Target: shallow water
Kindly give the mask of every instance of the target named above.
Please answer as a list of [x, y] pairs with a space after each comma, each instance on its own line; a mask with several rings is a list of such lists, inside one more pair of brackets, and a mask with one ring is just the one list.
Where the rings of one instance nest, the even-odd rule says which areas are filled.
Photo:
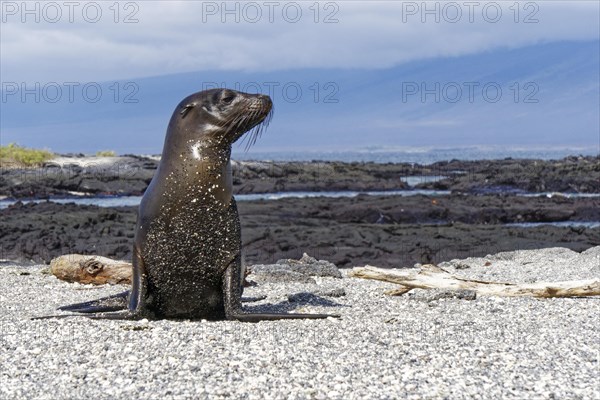
[[[237, 202], [261, 200], [276, 200], [286, 198], [302, 198], [325, 197], [334, 198], [351, 197], [355, 197], [359, 195], [382, 196], [414, 196], [418, 195], [433, 196], [445, 196], [450, 195], [451, 191], [439, 190], [412, 189], [412, 190], [370, 191], [358, 192], [360, 191], [332, 191], [314, 192], [308, 191], [286, 192], [251, 194], [239, 194], [234, 196]], [[141, 200], [142, 196], [103, 196], [93, 197], [83, 196], [81, 197], [53, 198], [48, 200], [59, 204], [74, 203], [80, 205], [93, 205], [103, 207], [138, 206]], [[550, 198], [554, 197], [577, 198], [600, 198], [600, 193], [531, 193], [523, 192], [515, 195], [526, 197], [546, 197]], [[0, 209], [4, 209], [17, 202], [16, 200], [5, 199], [0, 201]], [[27, 200], [20, 200], [24, 203], [39, 203], [47, 201], [46, 199], [31, 199]]]
[[[394, 191], [369, 191], [363, 192], [351, 191], [311, 192], [306, 191], [296, 192], [262, 193], [264, 194], [239, 194], [234, 196], [237, 202], [245, 201], [264, 200], [276, 200], [284, 198], [299, 198], [322, 197], [338, 198], [341, 197], [354, 197], [362, 194], [374, 196], [413, 196], [417, 195], [440, 196], [450, 195], [450, 191], [428, 190], [396, 190]], [[98, 197], [83, 197], [51, 198], [49, 201], [60, 204], [73, 203], [80, 205], [93, 205], [103, 207], [138, 206], [141, 200], [142, 196], [102, 196]], [[17, 202], [14, 200], [0, 200], [0, 209], [4, 209]], [[46, 199], [33, 199], [29, 200], [22, 200], [23, 203], [41, 203], [47, 201]]]
[[525, 228], [531, 228], [551, 226], [558, 227], [588, 228], [593, 229], [600, 228], [600, 221], [562, 221], [560, 222], [537, 222], [515, 223], [509, 223], [504, 225], [507, 226], [518, 227]]

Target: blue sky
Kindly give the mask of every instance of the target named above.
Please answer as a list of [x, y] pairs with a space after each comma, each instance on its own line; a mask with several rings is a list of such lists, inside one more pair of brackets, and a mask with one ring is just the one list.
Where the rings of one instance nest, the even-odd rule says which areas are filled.
[[270, 9], [263, 2], [227, 3], [225, 10], [219, 2], [149, 2], [82, 2], [70, 10], [60, 2], [50, 8], [44, 3], [1, 2], [0, 69], [2, 87], [0, 131], [2, 144], [12, 142], [64, 152], [94, 152], [99, 149], [113, 149], [120, 153], [160, 153], [168, 118], [181, 97], [215, 84], [271, 94], [276, 110], [272, 125], [253, 149], [257, 151], [426, 147], [454, 147], [480, 145], [524, 147], [597, 147], [600, 141], [599, 3], [595, 1], [479, 2], [408, 2], [320, 2], [274, 2]]

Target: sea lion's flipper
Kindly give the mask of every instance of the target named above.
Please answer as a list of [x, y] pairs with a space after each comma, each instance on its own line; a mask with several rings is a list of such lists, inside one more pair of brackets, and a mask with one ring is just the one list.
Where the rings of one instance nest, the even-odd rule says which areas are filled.
[[83, 315], [86, 317], [92, 319], [99, 319], [120, 320], [138, 320], [148, 317], [136, 312], [132, 312], [128, 310], [125, 311], [107, 312], [98, 313], [89, 315]]
[[59, 307], [58, 310], [75, 312], [80, 313], [94, 313], [118, 311], [127, 309], [127, 299], [130, 291], [126, 291], [114, 295], [90, 301]]
[[79, 314], [72, 314], [50, 315], [30, 318], [33, 320], [37, 320], [55, 318], [61, 319], [64, 318], [82, 316], [91, 317], [108, 313], [112, 313], [116, 314], [119, 311], [127, 310], [127, 298], [129, 294], [129, 291], [125, 291], [114, 295], [90, 301], [68, 305], [57, 308], [57, 310], [74, 312]]
[[131, 294], [129, 297], [129, 301], [128, 308], [130, 312], [139, 313], [145, 309], [145, 302], [148, 286], [145, 264], [139, 246], [134, 244], [133, 257], [133, 266], [132, 285]]
[[32, 317], [31, 320], [56, 319], [61, 319], [73, 317], [83, 317], [93, 319], [100, 319], [123, 320], [139, 320], [145, 318], [145, 317], [139, 314], [131, 312], [127, 310], [126, 311], [106, 312], [102, 312], [92, 313], [90, 310], [90, 314], [72, 314], [50, 315], [38, 317]]
[[236, 320], [244, 322], [257, 322], [265, 320], [300, 319], [322, 319], [330, 317], [339, 318], [339, 315], [320, 314], [280, 313], [251, 313], [247, 312], [242, 309], [241, 300], [242, 287], [240, 277], [240, 260], [237, 256], [229, 265], [225, 271], [223, 282], [223, 286], [224, 302], [226, 318], [230, 320]]
[[139, 320], [145, 318], [153, 318], [154, 316], [147, 312], [145, 305], [145, 301], [147, 290], [147, 283], [145, 265], [139, 249], [137, 245], [134, 246], [133, 264], [132, 287], [131, 291], [126, 293], [130, 294], [125, 300], [125, 304], [124, 311], [114, 310], [116, 312], [101, 312], [85, 316], [92, 319], [127, 320]]

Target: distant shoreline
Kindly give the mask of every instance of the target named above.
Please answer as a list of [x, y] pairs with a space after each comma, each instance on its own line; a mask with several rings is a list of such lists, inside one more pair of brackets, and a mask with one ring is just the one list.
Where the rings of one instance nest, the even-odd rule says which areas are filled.
[[[412, 189], [446, 191], [453, 193], [475, 194], [564, 193], [600, 193], [600, 157], [571, 156], [559, 160], [517, 159], [462, 161], [458, 160], [442, 161], [431, 164], [322, 161], [232, 161], [234, 194], [253, 194], [286, 192], [377, 191], [399, 191]], [[0, 172], [0, 198], [11, 199], [43, 199], [51, 197], [88, 196], [138, 196], [142, 194], [150, 182], [159, 162], [156, 157], [130, 156], [108, 157], [58, 157], [36, 168], [3, 168]]]
[[[241, 161], [309, 162], [336, 162], [415, 163], [425, 165], [431, 163], [455, 160], [462, 161], [494, 161], [507, 159], [522, 160], [538, 160], [545, 161], [558, 160], [571, 157], [593, 157], [600, 158], [600, 144], [595, 146], [531, 148], [520, 147], [485, 146], [436, 148], [432, 147], [396, 148], [378, 148], [335, 150], [315, 150], [311, 148], [303, 148], [295, 150], [283, 149], [275, 149], [245, 152], [240, 146], [232, 145], [232, 160]], [[159, 161], [161, 156], [160, 152], [156, 153], [122, 153], [115, 157], [126, 157], [131, 156], [151, 159]], [[94, 154], [80, 153], [56, 153], [58, 158], [95, 158]]]

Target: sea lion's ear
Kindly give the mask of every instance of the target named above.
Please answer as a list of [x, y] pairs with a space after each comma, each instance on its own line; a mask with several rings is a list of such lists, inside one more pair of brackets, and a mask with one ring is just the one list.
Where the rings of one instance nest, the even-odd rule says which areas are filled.
[[185, 105], [181, 112], [180, 113], [182, 118], [184, 118], [191, 109], [193, 108], [198, 104], [194, 103], [190, 103], [186, 105]]

